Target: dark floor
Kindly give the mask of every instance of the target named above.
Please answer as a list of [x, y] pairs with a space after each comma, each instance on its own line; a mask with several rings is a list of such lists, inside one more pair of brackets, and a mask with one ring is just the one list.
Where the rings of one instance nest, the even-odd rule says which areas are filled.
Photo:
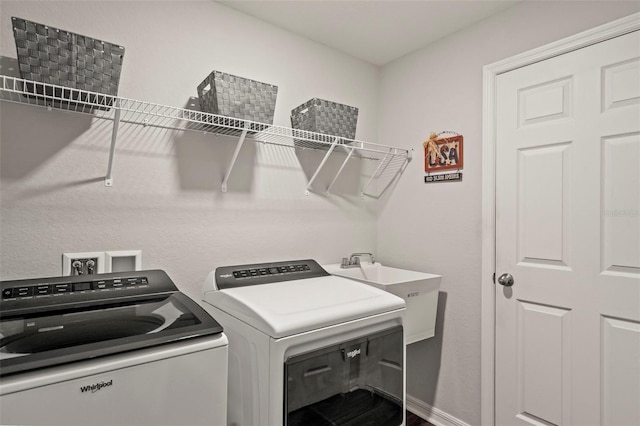
[[435, 426], [430, 423], [414, 414], [408, 411], [406, 411], [406, 426]]

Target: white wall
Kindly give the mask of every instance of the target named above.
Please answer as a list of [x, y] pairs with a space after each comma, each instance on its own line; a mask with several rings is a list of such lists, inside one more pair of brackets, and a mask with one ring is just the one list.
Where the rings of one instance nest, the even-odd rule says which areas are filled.
[[[112, 122], [94, 120], [86, 116], [5, 103], [0, 108], [0, 275], [2, 279], [60, 275], [62, 252], [142, 249], [143, 268], [164, 268], [182, 290], [196, 297], [207, 273], [217, 265], [311, 257], [323, 262], [338, 262], [341, 257], [355, 251], [375, 251], [375, 205], [357, 196], [360, 170], [356, 167], [340, 178], [333, 197], [303, 194], [309, 176], [320, 157], [312, 153], [299, 156], [294, 149], [246, 143], [232, 174], [227, 194], [219, 190], [237, 139], [123, 125], [120, 130], [115, 159], [113, 188], [104, 187]], [[14, 75], [16, 52], [10, 18], [16, 16], [119, 44], [126, 48], [119, 95], [183, 108], [197, 94], [196, 87], [213, 69], [279, 85], [274, 124], [290, 127], [290, 109], [315, 96], [359, 107], [357, 139], [376, 141], [378, 68], [272, 26], [211, 1], [132, 1], [128, 2], [96, 1], [39, 2], [1, 1], [0, 73]]]
[[[289, 126], [289, 110], [315, 95], [359, 107], [358, 138], [416, 150], [414, 159], [392, 192], [386, 193], [376, 222], [376, 206], [358, 199], [351, 176], [342, 179], [335, 197], [303, 196], [308, 170], [292, 149], [247, 145], [226, 194], [218, 189], [235, 142], [211, 136], [123, 126], [118, 143], [113, 188], [104, 187], [111, 124], [72, 114], [0, 103], [0, 279], [60, 274], [61, 253], [72, 251], [143, 249], [143, 268], [164, 268], [183, 290], [196, 298], [203, 279], [216, 264], [310, 257], [333, 263], [349, 252], [373, 250], [383, 263], [444, 275], [436, 338], [410, 346], [408, 353], [408, 393], [468, 423], [480, 425], [480, 287], [482, 66], [636, 11], [638, 2], [526, 2], [379, 69], [211, 2], [33, 2], [1, 0], [0, 7], [0, 72], [11, 74], [15, 49], [9, 18], [14, 15], [124, 45], [126, 51], [119, 95], [176, 106], [185, 106], [206, 74], [215, 69], [279, 85], [275, 124]], [[465, 136], [465, 163], [463, 183], [423, 184], [422, 142], [431, 131], [456, 130]]]
[[[486, 65], [640, 10], [640, 2], [523, 2], [499, 14], [385, 66], [382, 71], [379, 105], [379, 140], [415, 150], [415, 156], [396, 188], [386, 198], [378, 223], [378, 257], [383, 263], [443, 275], [440, 298], [436, 338], [409, 346], [407, 393], [419, 401], [443, 411], [470, 425], [480, 425], [480, 355], [481, 239], [482, 67]], [[430, 132], [455, 130], [464, 136], [464, 181], [459, 183], [424, 184], [423, 142]]]

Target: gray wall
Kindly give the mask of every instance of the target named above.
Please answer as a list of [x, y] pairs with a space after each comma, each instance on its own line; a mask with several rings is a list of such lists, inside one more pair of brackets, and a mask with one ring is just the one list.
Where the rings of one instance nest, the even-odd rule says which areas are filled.
[[[382, 69], [379, 105], [379, 141], [391, 141], [401, 147], [415, 149], [415, 156], [399, 183], [384, 201], [378, 222], [378, 253], [383, 263], [443, 275], [435, 338], [410, 345], [407, 353], [408, 367], [407, 394], [473, 425], [480, 424], [481, 229], [482, 159], [482, 70], [483, 66], [627, 15], [640, 10], [640, 2], [603, 2], [523, 2], [499, 14], [393, 62]], [[463, 183], [424, 184], [423, 142], [431, 133], [451, 129], [464, 135], [464, 158]]]

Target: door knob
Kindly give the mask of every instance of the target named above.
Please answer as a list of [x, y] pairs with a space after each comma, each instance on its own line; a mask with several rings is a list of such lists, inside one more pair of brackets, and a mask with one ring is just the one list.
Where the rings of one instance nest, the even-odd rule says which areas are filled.
[[513, 286], [514, 282], [514, 279], [512, 275], [508, 273], [503, 273], [498, 279], [498, 283], [504, 286], [509, 287]]

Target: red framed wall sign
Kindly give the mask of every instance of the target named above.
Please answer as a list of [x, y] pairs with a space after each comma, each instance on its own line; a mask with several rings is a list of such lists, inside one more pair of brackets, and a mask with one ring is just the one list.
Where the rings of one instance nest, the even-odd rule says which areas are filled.
[[437, 139], [434, 134], [427, 141], [423, 143], [424, 149], [425, 173], [431, 173], [450, 170], [459, 170], [463, 168], [463, 136], [459, 135]]

